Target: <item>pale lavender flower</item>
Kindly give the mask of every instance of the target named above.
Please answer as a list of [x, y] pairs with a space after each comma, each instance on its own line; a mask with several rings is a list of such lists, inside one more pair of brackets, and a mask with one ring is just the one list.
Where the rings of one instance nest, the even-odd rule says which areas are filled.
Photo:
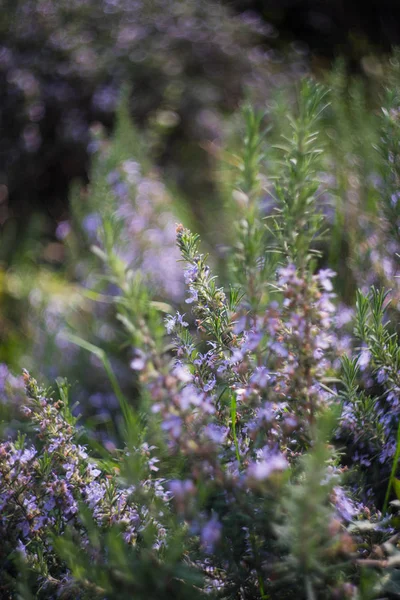
[[335, 507], [340, 516], [344, 521], [349, 522], [353, 520], [358, 511], [356, 506], [352, 500], [348, 496], [343, 488], [336, 485], [333, 490], [334, 494], [334, 499]]
[[188, 368], [178, 364], [172, 372], [173, 375], [180, 381], [184, 383], [189, 383], [193, 378]]
[[182, 429], [182, 420], [180, 416], [174, 415], [168, 415], [164, 420], [162, 424], [162, 429], [170, 433], [172, 437], [176, 439], [180, 436]]
[[187, 284], [191, 284], [196, 281], [196, 279], [198, 275], [199, 270], [197, 266], [198, 265], [191, 265], [184, 273], [185, 283]]
[[331, 279], [336, 276], [336, 274], [333, 270], [329, 269], [321, 269], [318, 273], [317, 277], [318, 275], [319, 282], [322, 287], [325, 291], [331, 292], [333, 289], [333, 285]]
[[250, 378], [250, 383], [259, 386], [260, 388], [264, 388], [266, 387], [268, 382], [271, 378], [271, 377], [267, 368], [262, 366], [258, 367], [256, 367]]
[[219, 425], [211, 423], [205, 427], [204, 432], [207, 437], [212, 441], [217, 444], [221, 444], [225, 442], [229, 433], [229, 428]]
[[189, 287], [190, 295], [185, 301], [187, 304], [191, 304], [198, 301], [198, 293], [196, 289], [192, 287], [190, 289]]
[[269, 478], [274, 471], [284, 471], [288, 466], [287, 461], [281, 453], [271, 453], [270, 449], [267, 447], [257, 452], [257, 461], [250, 464], [247, 471], [248, 477], [255, 480], [262, 481]]
[[185, 481], [177, 480], [172, 480], [168, 483], [168, 487], [174, 499], [181, 501], [184, 500], [187, 495], [194, 495], [195, 491], [195, 487], [193, 481], [189, 480], [183, 480]]
[[360, 355], [358, 360], [358, 364], [361, 370], [365, 370], [368, 366], [370, 362], [371, 358], [371, 354], [370, 352], [367, 348], [363, 348]]
[[216, 385], [216, 381], [215, 377], [212, 377], [203, 387], [204, 391], [207, 392], [211, 391], [215, 386]]
[[222, 526], [217, 517], [218, 516], [213, 515], [211, 519], [202, 527], [200, 535], [201, 542], [206, 552], [210, 554], [213, 552], [216, 545], [221, 538], [222, 530]]
[[19, 459], [20, 463], [23, 464], [27, 463], [33, 460], [33, 459], [37, 454], [36, 450], [33, 446], [29, 449], [25, 449]]
[[105, 486], [95, 481], [91, 481], [84, 489], [84, 491], [89, 507], [92, 508], [98, 504], [105, 496], [106, 490]]

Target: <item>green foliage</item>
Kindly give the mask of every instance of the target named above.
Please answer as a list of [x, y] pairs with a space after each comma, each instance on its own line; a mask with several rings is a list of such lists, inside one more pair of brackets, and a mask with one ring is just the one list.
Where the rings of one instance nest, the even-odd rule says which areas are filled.
[[[219, 597], [228, 600], [323, 600], [380, 598], [379, 593], [397, 595], [399, 522], [398, 503], [400, 349], [394, 320], [397, 292], [387, 293], [379, 282], [395, 273], [394, 263], [383, 242], [387, 235], [391, 253], [398, 235], [397, 192], [398, 115], [395, 65], [382, 113], [374, 113], [357, 139], [342, 139], [346, 126], [369, 111], [361, 86], [354, 86], [351, 106], [344, 102], [344, 80], [339, 71], [332, 90], [306, 79], [281, 125], [276, 112], [243, 108], [242, 148], [230, 156], [231, 208], [236, 216], [225, 274], [218, 280], [211, 255], [202, 252], [200, 237], [181, 224], [175, 230], [188, 296], [184, 300], [182, 273], [175, 280], [175, 247], [168, 246], [174, 219], [167, 190], [149, 164], [128, 117], [127, 94], [122, 102], [113, 140], [95, 131], [96, 152], [90, 184], [74, 194], [75, 227], [67, 236], [69, 267], [90, 307], [87, 321], [97, 335], [88, 336], [68, 313], [60, 336], [65, 354], [73, 348], [82, 351], [83, 418], [69, 404], [70, 388], [60, 379], [56, 394], [43, 390], [26, 372], [25, 427], [3, 417], [15, 439], [0, 444], [0, 532], [7, 542], [0, 554], [0, 567], [9, 597], [96, 599]], [[353, 339], [348, 342], [339, 321], [350, 309], [339, 304], [353, 293], [335, 294], [330, 257], [346, 240], [351, 246], [348, 254], [336, 262], [357, 286]], [[110, 389], [106, 401], [119, 403], [99, 432], [84, 415], [94, 395], [84, 387], [92, 376], [99, 392]], [[7, 370], [1, 383], [1, 403], [19, 398]], [[362, 216], [360, 234], [347, 218], [346, 194]], [[373, 183], [362, 180], [370, 166], [380, 179]], [[339, 201], [329, 217], [332, 188]], [[371, 246], [356, 243], [371, 236]], [[338, 121], [334, 136], [326, 130]], [[337, 178], [332, 186], [326, 184], [330, 175]]]
[[[296, 476], [289, 481], [283, 493], [281, 524], [277, 529], [279, 544], [286, 549], [287, 554], [280, 567], [283, 572], [283, 581], [290, 588], [295, 581], [299, 597], [314, 600], [322, 596], [330, 579], [333, 583], [338, 579], [345, 577], [347, 566], [331, 562], [335, 542], [338, 548], [350, 540], [345, 532], [341, 531], [339, 523], [335, 523], [331, 500], [339, 480], [334, 473], [334, 466], [337, 462], [333, 447], [328, 444], [338, 415], [328, 412], [317, 422], [313, 448], [301, 461], [301, 465]], [[327, 464], [332, 468], [332, 476], [327, 475]]]
[[322, 167], [322, 150], [318, 130], [322, 114], [328, 105], [328, 91], [321, 86], [307, 80], [302, 86], [299, 95], [297, 115], [289, 116], [290, 124], [290, 132], [276, 148], [284, 154], [280, 161], [281, 173], [274, 187], [274, 192], [278, 205], [276, 209], [278, 216], [272, 218], [272, 231], [278, 243], [275, 251], [280, 251], [301, 270], [316, 250], [312, 245], [321, 238], [323, 218], [316, 206], [316, 196], [319, 186], [318, 174]]
[[128, 549], [117, 527], [111, 528], [106, 532], [100, 529], [87, 512], [82, 510], [81, 517], [88, 534], [90, 547], [95, 549], [97, 555], [95, 562], [90, 558], [80, 542], [72, 533], [56, 540], [56, 549], [67, 564], [74, 578], [74, 583], [71, 587], [70, 594], [84, 590], [82, 598], [88, 600], [107, 598], [111, 600], [129, 600], [133, 597], [144, 600], [150, 596], [155, 599], [172, 598], [184, 599], [189, 596], [194, 599], [202, 597], [198, 586], [203, 582], [198, 572], [185, 562], [185, 550], [183, 544], [182, 533], [178, 530], [174, 532], [170, 531], [170, 543], [163, 553], [161, 560], [156, 558], [152, 549], [154, 534], [150, 527], [143, 533], [143, 543], [138, 547]]

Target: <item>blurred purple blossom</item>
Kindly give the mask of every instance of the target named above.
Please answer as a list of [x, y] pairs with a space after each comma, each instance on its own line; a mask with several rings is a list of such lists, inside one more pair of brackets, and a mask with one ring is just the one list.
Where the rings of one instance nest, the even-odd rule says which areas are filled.
[[221, 537], [222, 530], [222, 526], [217, 517], [215, 515], [202, 527], [200, 535], [201, 542], [204, 547], [206, 552], [210, 554], [214, 551], [216, 545], [219, 541]]
[[272, 453], [270, 448], [266, 447], [261, 450], [257, 451], [257, 460], [249, 465], [247, 472], [248, 477], [260, 481], [267, 479], [276, 471], [284, 471], [288, 466], [287, 461], [281, 453]]

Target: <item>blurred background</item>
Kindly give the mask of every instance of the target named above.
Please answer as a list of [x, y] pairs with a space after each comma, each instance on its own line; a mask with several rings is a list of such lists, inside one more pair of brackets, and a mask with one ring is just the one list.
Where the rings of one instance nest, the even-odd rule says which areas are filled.
[[[328, 216], [335, 235], [326, 255], [347, 283], [341, 291], [341, 301], [351, 302], [364, 273], [369, 272], [373, 281], [394, 275], [390, 259], [382, 273], [381, 236], [363, 252], [362, 241], [371, 237], [369, 217], [359, 229], [358, 209], [376, 215], [379, 192], [379, 169], [373, 148], [380, 136], [376, 118], [382, 91], [392, 75], [393, 47], [400, 43], [400, 4], [394, 0], [369, 1], [353, 0], [62, 0], [1, 0], [0, 23], [0, 356], [0, 399], [6, 386], [20, 387], [20, 379], [11, 374], [27, 367], [49, 382], [59, 375], [69, 377], [73, 396], [97, 423], [107, 422], [118, 406], [99, 358], [67, 340], [67, 330], [106, 350], [124, 389], [136, 388], [129, 369], [130, 351], [110, 308], [113, 289], [105, 280], [89, 248], [95, 243], [102, 214], [108, 209], [118, 218], [122, 256], [143, 275], [154, 297], [170, 306], [182, 302], [183, 285], [175, 248], [174, 225], [178, 218], [201, 233], [205, 246], [210, 245], [216, 266], [223, 263], [235, 206], [229, 203], [231, 191], [230, 173], [219, 163], [221, 147], [240, 148], [240, 107], [246, 102], [271, 111], [274, 138], [300, 78], [311, 75], [332, 86], [334, 101], [326, 123], [328, 153], [325, 191], [337, 202]], [[398, 242], [395, 231], [391, 249], [395, 252]]]
[[[400, 42], [400, 4], [394, 0], [375, 2], [328, 0], [195, 1], [85, 0], [50, 2], [35, 0], [2, 1], [0, 24], [0, 117], [1, 129], [0, 162], [0, 219], [3, 228], [7, 223], [8, 235], [2, 254], [15, 252], [16, 240], [35, 222], [51, 240], [59, 221], [69, 217], [69, 186], [74, 179], [88, 181], [90, 166], [90, 125], [97, 121], [112, 131], [121, 85], [128, 82], [131, 87], [130, 111], [138, 127], [151, 133], [149, 155], [188, 202], [198, 217], [205, 219], [207, 200], [215, 191], [210, 157], [204, 148], [205, 142], [218, 140], [222, 135], [222, 119], [237, 109], [244, 97], [249, 93], [265, 103], [275, 87], [309, 70], [330, 69], [338, 56], [344, 57], [349, 73], [376, 77], [379, 67], [374, 60]], [[59, 259], [54, 246], [47, 258]]]

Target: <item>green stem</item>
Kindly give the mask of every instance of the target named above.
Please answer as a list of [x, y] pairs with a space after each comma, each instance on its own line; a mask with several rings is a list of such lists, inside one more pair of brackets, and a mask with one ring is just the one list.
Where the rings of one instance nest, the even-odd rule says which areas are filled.
[[261, 596], [261, 600], [268, 600], [269, 597], [270, 596], [265, 594], [264, 586], [262, 577], [259, 573], [258, 575], [258, 579]]
[[236, 430], [237, 410], [236, 397], [232, 393], [231, 400], [231, 413], [232, 429], [232, 433], [234, 441], [236, 451], [236, 455], [239, 465], [241, 464], [240, 457], [239, 448]]
[[102, 363], [111, 384], [113, 390], [119, 402], [126, 426], [130, 423], [132, 418], [132, 413], [129, 404], [120, 387], [109, 360], [104, 350], [71, 333], [67, 333], [64, 337], [76, 345], [86, 350], [99, 358]]
[[392, 489], [398, 463], [400, 456], [400, 419], [399, 421], [397, 435], [396, 449], [394, 457], [393, 462], [392, 468], [386, 493], [383, 508], [383, 514], [387, 513], [390, 495]]

